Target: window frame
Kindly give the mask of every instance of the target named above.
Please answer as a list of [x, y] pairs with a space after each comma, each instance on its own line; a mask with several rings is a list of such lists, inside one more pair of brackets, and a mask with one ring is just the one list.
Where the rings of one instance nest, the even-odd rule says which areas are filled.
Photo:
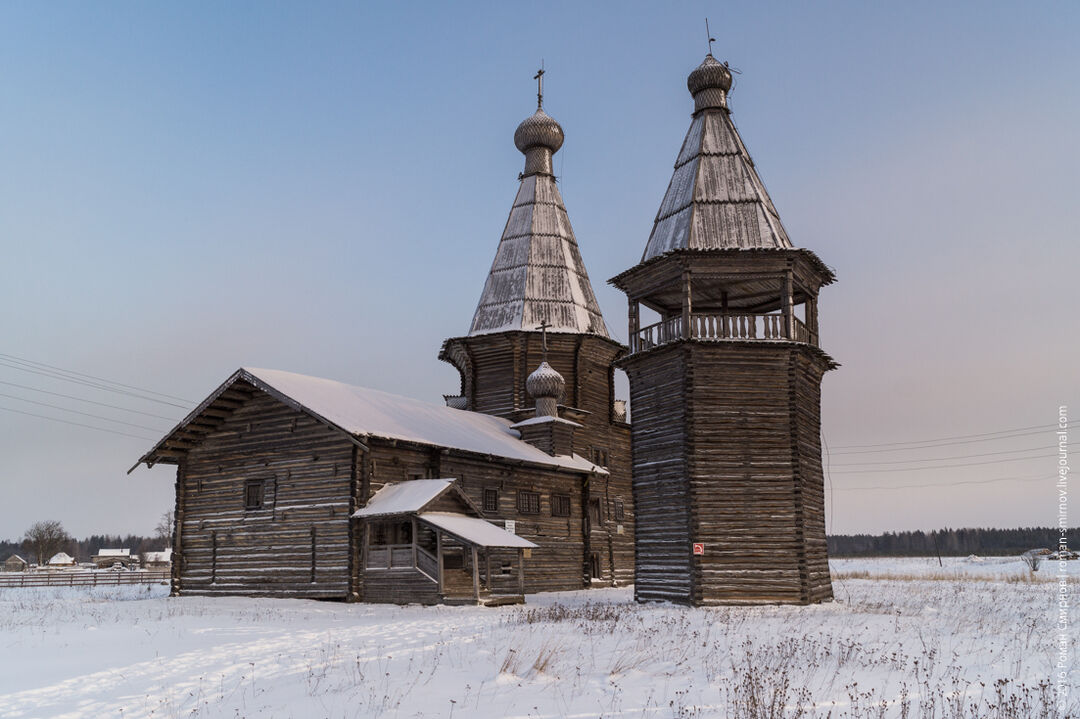
[[[498, 488], [492, 487], [484, 487], [482, 493], [482, 510], [486, 513], [497, 513], [499, 510], [499, 492]], [[493, 498], [493, 501], [488, 501]]]
[[527, 490], [518, 490], [517, 495], [517, 510], [519, 514], [534, 515], [540, 514], [541, 510], [541, 500], [539, 492]]
[[[266, 508], [266, 479], [246, 479], [244, 485], [244, 493], [243, 497], [244, 505], [244, 509], [246, 512], [262, 510]], [[253, 502], [251, 501], [253, 489], [257, 491], [257, 501]]]
[[550, 499], [551, 517], [571, 517], [571, 499], [569, 495], [565, 494], [552, 494]]

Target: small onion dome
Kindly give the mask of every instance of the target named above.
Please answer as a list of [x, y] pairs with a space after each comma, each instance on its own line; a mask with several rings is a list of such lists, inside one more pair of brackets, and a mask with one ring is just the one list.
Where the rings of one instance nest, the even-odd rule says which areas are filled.
[[688, 88], [692, 96], [696, 96], [701, 92], [708, 89], [719, 89], [726, 93], [732, 88], [732, 75], [728, 67], [715, 59], [710, 52], [701, 64], [689, 74], [687, 81]]
[[562, 375], [549, 365], [547, 361], [543, 361], [538, 368], [526, 378], [526, 388], [530, 396], [536, 399], [548, 398], [557, 399], [562, 396], [565, 386], [565, 380]]
[[542, 109], [538, 109], [533, 115], [523, 121], [515, 131], [514, 139], [517, 149], [524, 153], [530, 148], [539, 146], [549, 148], [553, 154], [560, 149], [564, 141], [564, 135], [563, 130], [557, 121], [545, 113]]

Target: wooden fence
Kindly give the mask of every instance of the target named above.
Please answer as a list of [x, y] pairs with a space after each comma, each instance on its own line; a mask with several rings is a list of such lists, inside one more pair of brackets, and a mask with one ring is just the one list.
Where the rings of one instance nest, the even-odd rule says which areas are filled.
[[114, 586], [168, 582], [171, 576], [169, 571], [73, 571], [0, 573], [0, 589], [30, 587], [59, 587]]

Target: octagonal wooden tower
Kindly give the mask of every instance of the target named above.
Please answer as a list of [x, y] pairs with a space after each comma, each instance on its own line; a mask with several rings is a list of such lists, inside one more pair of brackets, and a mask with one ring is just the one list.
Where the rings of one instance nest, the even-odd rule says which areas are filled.
[[[833, 598], [826, 549], [820, 434], [820, 380], [836, 364], [818, 345], [817, 299], [820, 288], [836, 280], [833, 273], [813, 252], [793, 247], [731, 119], [727, 105], [731, 71], [709, 55], [687, 80], [696, 108], [641, 263], [610, 280], [628, 295], [630, 352], [617, 363], [629, 374], [632, 413], [632, 474], [636, 521], [636, 597], [638, 601], [667, 600], [695, 605], [742, 603], [813, 603]], [[641, 306], [653, 311], [659, 320], [642, 327]]]

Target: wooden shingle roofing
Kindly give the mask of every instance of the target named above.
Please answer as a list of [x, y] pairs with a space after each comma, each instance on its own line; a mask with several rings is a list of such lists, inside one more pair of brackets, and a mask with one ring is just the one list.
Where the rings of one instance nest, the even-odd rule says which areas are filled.
[[516, 135], [518, 147], [526, 156], [526, 167], [472, 321], [469, 336], [515, 330], [534, 331], [546, 320], [551, 331], [593, 334], [608, 338], [609, 334], [586, 271], [562, 198], [551, 170], [551, 156], [561, 145], [562, 131], [556, 122], [540, 109], [523, 123]]
[[725, 67], [710, 56], [692, 73], [689, 85], [695, 99], [695, 113], [676, 161], [673, 175], [655, 220], [653, 229], [642, 257], [642, 263], [671, 251], [685, 249], [789, 249], [793, 246], [748, 152], [731, 119], [727, 106], [727, 91], [730, 87], [730, 75]]

